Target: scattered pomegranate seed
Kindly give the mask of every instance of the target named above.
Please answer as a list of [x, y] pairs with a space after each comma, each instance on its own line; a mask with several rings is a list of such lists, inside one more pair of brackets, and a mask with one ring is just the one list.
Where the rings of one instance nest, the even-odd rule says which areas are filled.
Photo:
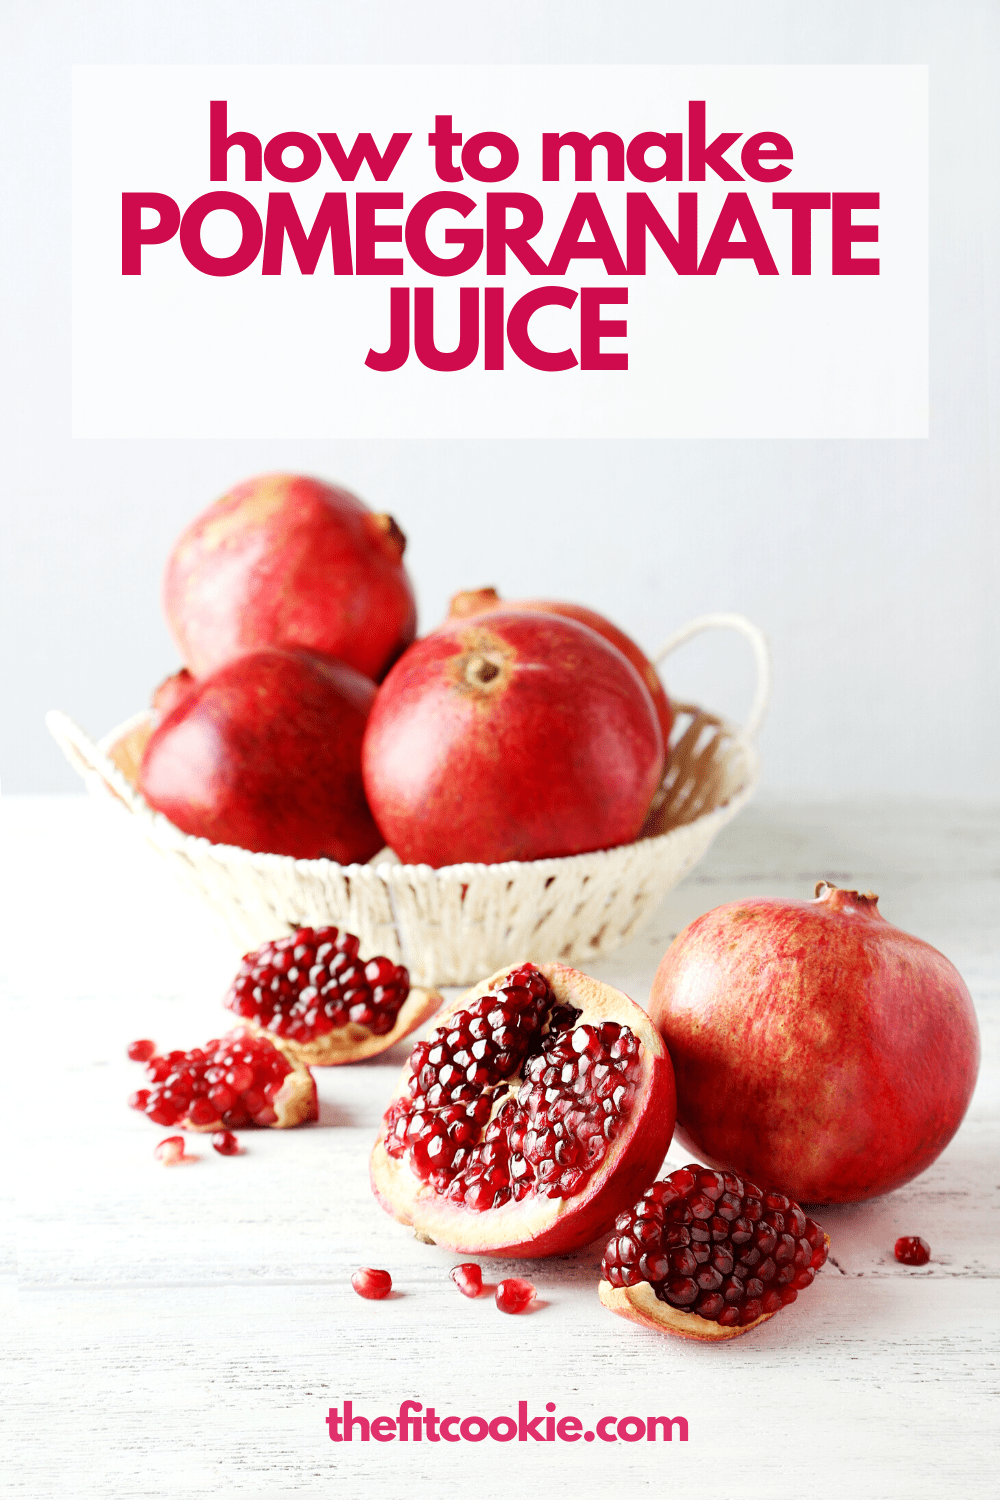
[[629, 1028], [614, 1022], [576, 1025], [580, 1011], [558, 1003], [544, 975], [530, 964], [510, 973], [501, 986], [455, 1014], [412, 1050], [409, 1094], [390, 1105], [385, 1149], [392, 1158], [405, 1158], [412, 1172], [456, 1204], [480, 1213], [535, 1194], [556, 1198], [573, 1197], [602, 1162], [630, 1109], [641, 1072], [640, 1042]]
[[156, 1049], [154, 1041], [147, 1039], [140, 1039], [132, 1042], [128, 1045], [127, 1054], [130, 1060], [138, 1062], [145, 1062], [154, 1055]]
[[392, 1280], [389, 1272], [385, 1270], [363, 1267], [352, 1274], [351, 1280], [354, 1290], [361, 1296], [367, 1299], [378, 1300], [385, 1298], [391, 1290]]
[[454, 1267], [450, 1272], [450, 1276], [460, 1291], [467, 1297], [474, 1298], [480, 1295], [483, 1286], [481, 1269], [477, 1263], [466, 1263]]
[[355, 935], [330, 927], [303, 927], [246, 955], [224, 1003], [240, 1017], [251, 1019], [270, 1032], [302, 1044], [351, 1023], [365, 1027], [374, 1035], [388, 1035], [410, 990], [408, 971], [382, 955], [365, 961], [358, 957], [360, 942]]
[[530, 1282], [520, 1278], [511, 1278], [502, 1281], [498, 1284], [495, 1295], [496, 1307], [503, 1312], [511, 1314], [519, 1314], [526, 1310], [535, 1297], [535, 1286]]
[[225, 1156], [240, 1154], [240, 1148], [238, 1140], [235, 1134], [229, 1131], [219, 1131], [212, 1135], [211, 1139], [212, 1145], [216, 1152]]
[[185, 1157], [185, 1142], [183, 1136], [174, 1136], [163, 1139], [154, 1149], [154, 1158], [164, 1165], [169, 1166], [177, 1164], [186, 1159], [192, 1159]]
[[896, 1260], [906, 1265], [921, 1266], [927, 1264], [930, 1258], [930, 1248], [928, 1244], [923, 1238], [915, 1236], [897, 1238], [894, 1250]]
[[692, 1163], [651, 1186], [637, 1205], [619, 1216], [602, 1262], [603, 1277], [615, 1288], [650, 1282], [658, 1299], [679, 1310], [697, 1314], [724, 1327], [745, 1326], [795, 1300], [799, 1291], [808, 1287], [827, 1258], [824, 1230], [784, 1194], [759, 1188], [732, 1173], [713, 1171]]
[[221, 1126], [228, 1130], [273, 1125], [278, 1117], [272, 1105], [292, 1066], [265, 1036], [252, 1036], [242, 1027], [222, 1038], [209, 1040], [204, 1047], [151, 1055], [146, 1061], [146, 1071], [153, 1088], [134, 1092], [128, 1103], [144, 1112], [155, 1124], [166, 1127], [184, 1124], [199, 1127]]

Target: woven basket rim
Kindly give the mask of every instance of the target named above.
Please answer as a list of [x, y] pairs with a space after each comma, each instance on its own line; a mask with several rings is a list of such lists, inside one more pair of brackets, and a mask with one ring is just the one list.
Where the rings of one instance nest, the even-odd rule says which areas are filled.
[[262, 871], [283, 869], [337, 870], [354, 880], [404, 878], [409, 873], [430, 874], [443, 880], [462, 880], [492, 872], [513, 878], [524, 869], [554, 874], [592, 862], [599, 864], [622, 857], [622, 852], [640, 847], [663, 847], [666, 841], [682, 836], [684, 830], [712, 819], [729, 820], [753, 794], [759, 774], [759, 751], [745, 730], [695, 705], [673, 701], [674, 714], [703, 715], [742, 757], [743, 773], [738, 791], [688, 821], [624, 844], [576, 854], [527, 861], [465, 862], [436, 867], [424, 864], [406, 864], [382, 850], [368, 862], [343, 865], [328, 859], [302, 859], [289, 855], [250, 850], [185, 833], [162, 814], [153, 810], [133, 783], [110, 758], [110, 750], [128, 734], [148, 724], [155, 714], [151, 708], [138, 711], [93, 742], [64, 712], [52, 711], [46, 717], [49, 729], [82, 774], [90, 792], [120, 801], [132, 818], [143, 824], [158, 846], [189, 850], [192, 857], [209, 858], [231, 866], [251, 866]]

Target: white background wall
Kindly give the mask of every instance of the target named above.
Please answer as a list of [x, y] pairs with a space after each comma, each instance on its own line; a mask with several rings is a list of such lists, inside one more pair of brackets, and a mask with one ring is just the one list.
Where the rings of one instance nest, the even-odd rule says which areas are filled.
[[[1, 767], [5, 791], [74, 791], [79, 785], [40, 724], [44, 709], [58, 705], [99, 733], [140, 706], [177, 659], [159, 612], [158, 581], [168, 547], [185, 522], [237, 479], [266, 468], [300, 469], [340, 480], [404, 526], [425, 626], [439, 619], [454, 589], [490, 582], [512, 597], [543, 593], [580, 599], [610, 614], [650, 648], [686, 618], [710, 609], [742, 610], [768, 629], [776, 657], [776, 692], [763, 742], [766, 785], [815, 793], [859, 791], [1000, 797], [1000, 657], [997, 494], [998, 124], [995, 81], [1000, 57], [1000, 9], [993, 0], [772, 0], [677, 4], [662, 0], [504, 0], [500, 3], [310, 0], [137, 0], [8, 0], [4, 10], [2, 279], [4, 346], [0, 406], [7, 427], [3, 465]], [[208, 62], [258, 62], [928, 62], [931, 66], [931, 433], [929, 442], [286, 441], [73, 442], [69, 437], [69, 65], [74, 62]], [[689, 649], [668, 676], [670, 689], [738, 716], [750, 702], [749, 652], [717, 636]]]

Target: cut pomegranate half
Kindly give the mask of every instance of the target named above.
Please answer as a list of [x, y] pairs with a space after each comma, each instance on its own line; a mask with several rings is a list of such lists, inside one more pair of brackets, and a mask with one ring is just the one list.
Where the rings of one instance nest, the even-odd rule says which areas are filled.
[[310, 1070], [288, 1055], [280, 1043], [252, 1034], [241, 1026], [219, 1039], [211, 1039], [203, 1047], [151, 1056], [145, 1066], [153, 1088], [136, 1091], [128, 1101], [157, 1124], [204, 1132], [239, 1129], [254, 1125], [286, 1128], [319, 1118], [316, 1086]]
[[437, 992], [410, 987], [408, 970], [382, 955], [366, 960], [359, 958], [359, 938], [333, 926], [298, 928], [294, 933], [267, 943], [245, 956], [224, 1002], [251, 1030], [267, 1035], [303, 1064], [325, 1066], [359, 1061], [382, 1052], [420, 1026], [439, 1008], [443, 997]]
[[657, 1173], [670, 1141], [676, 1116], [673, 1071], [666, 1049], [645, 1013], [623, 993], [564, 965], [526, 965], [501, 971], [448, 1004], [433, 1035], [415, 1045], [371, 1155], [372, 1190], [388, 1212], [434, 1242], [462, 1251], [536, 1257], [570, 1251], [599, 1236]]
[[716, 1172], [693, 1163], [654, 1183], [634, 1207], [620, 1215], [603, 1259], [599, 1298], [607, 1308], [641, 1325], [700, 1341], [732, 1339], [769, 1319], [810, 1284], [827, 1257], [829, 1241], [823, 1230], [784, 1194], [763, 1190], [730, 1172]]

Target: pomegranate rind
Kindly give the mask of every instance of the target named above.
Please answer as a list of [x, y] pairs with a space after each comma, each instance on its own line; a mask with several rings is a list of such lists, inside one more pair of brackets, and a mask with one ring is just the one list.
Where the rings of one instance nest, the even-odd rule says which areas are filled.
[[[280, 1129], [291, 1128], [318, 1120], [319, 1114], [316, 1084], [309, 1069], [294, 1057], [284, 1041], [268, 1034], [267, 1039], [275, 1049], [285, 1057], [291, 1068], [271, 1102], [276, 1118], [267, 1128]], [[227, 1129], [221, 1117], [206, 1124], [194, 1124], [186, 1116], [177, 1123], [182, 1129], [198, 1133], [211, 1133]], [[250, 1026], [241, 1026], [238, 1032], [229, 1034], [221, 1039], [224, 1043], [232, 1037], [250, 1032]]]
[[656, 1297], [653, 1287], [647, 1281], [630, 1287], [615, 1288], [605, 1279], [599, 1283], [598, 1293], [601, 1303], [611, 1311], [641, 1326], [693, 1341], [704, 1342], [719, 1342], [732, 1339], [747, 1333], [777, 1314], [765, 1313], [747, 1325], [728, 1328], [694, 1314], [674, 1308]]
[[251, 1018], [240, 1018], [251, 1033], [266, 1038], [289, 1058], [305, 1066], [336, 1066], [365, 1060], [381, 1053], [406, 1037], [434, 1015], [443, 1004], [443, 996], [437, 991], [413, 987], [400, 1009], [392, 1031], [376, 1036], [368, 1027], [349, 1022], [307, 1042], [301, 1042], [269, 1031]]
[[[581, 1010], [578, 1025], [613, 1021], [629, 1027], [641, 1043], [641, 1074], [633, 1107], [603, 1160], [574, 1197], [554, 1199], [536, 1194], [481, 1213], [453, 1203], [411, 1173], [406, 1160], [391, 1157], [385, 1148], [387, 1128], [384, 1120], [370, 1162], [372, 1190], [382, 1207], [395, 1219], [445, 1247], [463, 1253], [505, 1254], [522, 1258], [544, 1257], [577, 1249], [609, 1231], [618, 1212], [638, 1198], [656, 1177], [672, 1138], [676, 1107], [672, 1065], [664, 1044], [644, 1011], [623, 992], [562, 964], [537, 964], [559, 1002]], [[439, 1024], [503, 983], [520, 966], [513, 963], [445, 1005], [439, 1015]], [[392, 1100], [407, 1095], [411, 1067], [407, 1062]]]

